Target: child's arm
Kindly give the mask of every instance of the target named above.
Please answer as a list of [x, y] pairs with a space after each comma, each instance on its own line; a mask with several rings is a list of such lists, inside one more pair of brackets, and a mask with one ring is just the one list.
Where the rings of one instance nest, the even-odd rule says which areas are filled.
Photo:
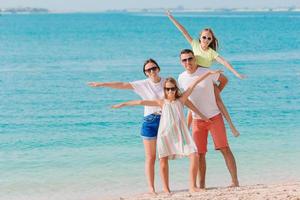
[[88, 85], [92, 87], [107, 87], [117, 89], [133, 89], [132, 85], [130, 83], [124, 82], [89, 82]]
[[216, 61], [223, 65], [228, 69], [237, 77], [241, 79], [244, 79], [245, 77], [245, 76], [238, 73], [229, 62], [220, 56], [219, 55], [216, 59]]
[[139, 105], [148, 106], [158, 106], [162, 107], [163, 102], [161, 101], [163, 100], [134, 100], [132, 101], [124, 102], [119, 104], [113, 105], [112, 108], [120, 108], [126, 106], [135, 106]]
[[218, 88], [219, 92], [221, 92], [227, 84], [228, 82], [228, 80], [226, 76], [222, 74], [221, 73], [218, 79], [219, 84], [217, 86], [217, 90]]
[[193, 39], [192, 38], [185, 28], [174, 18], [169, 10], [166, 13], [169, 18], [173, 23], [180, 31], [184, 36], [189, 43], [191, 44]]
[[186, 106], [193, 111], [198, 115], [202, 118], [200, 119], [206, 120], [204, 121], [209, 121], [209, 119], [199, 111], [196, 107], [191, 101], [187, 99], [187, 101], [185, 103]]
[[190, 128], [192, 123], [193, 117], [192, 119], [192, 114], [191, 110], [188, 111], [187, 119], [187, 123], [189, 130]]
[[200, 82], [209, 76], [209, 75], [217, 73], [221, 73], [222, 72], [221, 70], [211, 71], [213, 70], [209, 71], [205, 74], [203, 76], [199, 76], [187, 89], [181, 96], [180, 98], [179, 98], [182, 103], [186, 103], [185, 102], [187, 99], [191, 94], [193, 90], [199, 82]]

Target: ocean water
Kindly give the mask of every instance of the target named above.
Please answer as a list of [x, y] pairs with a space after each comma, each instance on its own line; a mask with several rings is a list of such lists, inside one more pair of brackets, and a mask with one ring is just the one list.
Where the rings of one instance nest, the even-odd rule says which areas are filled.
[[[101, 88], [90, 88], [85, 84], [90, 81], [129, 81], [143, 79], [142, 66], [145, 59], [154, 58], [161, 67], [161, 75], [177, 77], [183, 70], [179, 63], [178, 55], [181, 49], [190, 47], [183, 37], [163, 13], [100, 13], [94, 14], [0, 15], [0, 158], [0, 199], [25, 200], [66, 199], [103, 199], [146, 192], [147, 188], [144, 172], [144, 150], [139, 134], [143, 111], [142, 107], [126, 108], [113, 111], [110, 106], [119, 102], [139, 98], [131, 91], [123, 91]], [[229, 79], [229, 83], [222, 95], [234, 122], [241, 133], [240, 138], [235, 138], [227, 131], [232, 150], [236, 158], [241, 185], [264, 183], [279, 183], [300, 180], [299, 162], [300, 150], [300, 13], [228, 13], [184, 13], [175, 15], [193, 36], [197, 38], [199, 30], [205, 27], [212, 27], [220, 42], [220, 54], [232, 63], [240, 73], [247, 75], [247, 79], [239, 80], [225, 69], [225, 74]], [[231, 182], [222, 155], [214, 150], [211, 139], [207, 159], [207, 187], [226, 186]], [[188, 185], [188, 159], [170, 161], [170, 181], [172, 189], [186, 189]], [[157, 165], [156, 186], [161, 191]], [[213, 68], [223, 68], [219, 64]]]

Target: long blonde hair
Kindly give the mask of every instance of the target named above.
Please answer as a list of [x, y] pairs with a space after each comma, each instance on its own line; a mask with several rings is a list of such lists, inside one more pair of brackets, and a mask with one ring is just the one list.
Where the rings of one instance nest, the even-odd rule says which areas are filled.
[[178, 88], [177, 83], [175, 79], [171, 77], [170, 77], [166, 78], [166, 79], [164, 83], [164, 95], [167, 100], [167, 96], [165, 88], [166, 88], [166, 83], [169, 82], [175, 85], [176, 91], [175, 95], [175, 99], [178, 99], [181, 95], [180, 89]]
[[[206, 28], [202, 30], [200, 34], [200, 38], [201, 36], [204, 31], [208, 31], [212, 36], [212, 40], [210, 44], [209, 43], [209, 47], [216, 51], [217, 51], [219, 45], [218, 43], [218, 39], [216, 38], [214, 33], [211, 28]], [[202, 38], [198, 39], [201, 40], [201, 39]]]

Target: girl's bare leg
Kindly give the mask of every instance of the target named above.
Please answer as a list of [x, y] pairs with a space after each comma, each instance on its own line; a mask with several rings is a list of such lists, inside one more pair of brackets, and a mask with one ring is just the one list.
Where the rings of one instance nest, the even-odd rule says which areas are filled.
[[239, 131], [235, 128], [234, 124], [233, 124], [229, 114], [221, 98], [220, 93], [220, 92], [217, 86], [215, 84], [214, 89], [216, 100], [217, 105], [221, 112], [224, 117], [228, 123], [230, 127], [232, 134], [236, 137], [238, 137], [240, 135]]
[[169, 181], [169, 170], [168, 161], [168, 157], [162, 157], [164, 158], [160, 158], [160, 172], [163, 186], [163, 190], [165, 193], [170, 194]]
[[194, 193], [192, 192], [197, 192], [200, 190], [197, 187], [196, 183], [198, 170], [199, 164], [199, 158], [197, 154], [198, 153], [193, 153], [189, 155], [190, 161], [190, 181], [189, 192]]
[[155, 167], [156, 153], [156, 139], [154, 140], [145, 140], [145, 139], [143, 140], [145, 152], [145, 173], [147, 180], [149, 191], [149, 193], [154, 194], [156, 194], [154, 184]]

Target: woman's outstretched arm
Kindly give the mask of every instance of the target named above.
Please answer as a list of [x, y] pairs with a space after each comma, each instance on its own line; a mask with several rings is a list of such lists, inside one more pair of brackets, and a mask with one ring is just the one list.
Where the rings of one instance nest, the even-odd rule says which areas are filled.
[[163, 101], [161, 100], [135, 100], [131, 101], [125, 102], [119, 104], [113, 105], [112, 108], [121, 108], [127, 106], [136, 106], [140, 105], [145, 106], [158, 106], [162, 107]]
[[180, 98], [181, 102], [185, 103], [185, 102], [187, 99], [191, 94], [193, 90], [199, 82], [200, 82], [209, 76], [209, 75], [217, 73], [221, 73], [223, 71], [219, 70], [215, 70], [217, 71], [209, 71], [203, 75], [198, 77], [187, 89], [182, 95]]
[[107, 87], [117, 89], [133, 89], [132, 85], [130, 83], [124, 82], [89, 82], [88, 85], [92, 87]]
[[191, 44], [193, 39], [192, 38], [185, 28], [174, 18], [169, 10], [166, 13], [169, 18], [173, 23], [179, 30], [184, 36], [189, 43]]

